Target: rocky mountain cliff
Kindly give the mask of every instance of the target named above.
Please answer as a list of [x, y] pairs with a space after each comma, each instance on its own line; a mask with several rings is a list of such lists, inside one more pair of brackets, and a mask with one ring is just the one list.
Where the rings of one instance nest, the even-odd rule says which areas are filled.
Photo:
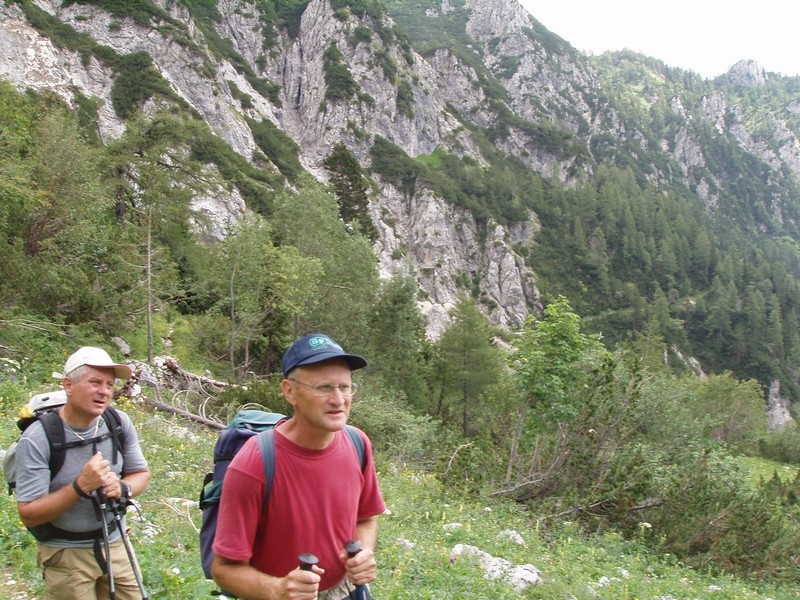
[[[300, 163], [313, 177], [327, 179], [323, 162], [335, 143], [344, 143], [368, 170], [374, 140], [383, 138], [413, 158], [442, 151], [482, 163], [487, 160], [486, 144], [535, 172], [571, 186], [589, 178], [602, 161], [634, 165], [651, 184], [679, 186], [714, 212], [732, 196], [730, 174], [721, 168], [713, 153], [737, 151], [755, 161], [764, 179], [763, 196], [746, 200], [763, 203], [774, 220], [785, 225], [797, 215], [796, 177], [800, 176], [800, 145], [797, 125], [800, 99], [783, 107], [763, 106], [756, 112], [737, 102], [734, 91], [761, 86], [773, 76], [745, 60], [717, 82], [705, 82], [691, 74], [674, 73], [656, 61], [634, 60], [622, 81], [619, 70], [604, 72], [602, 61], [591, 61], [537, 22], [514, 0], [462, 0], [387, 2], [385, 11], [368, 2], [317, 0], [294, 3], [302, 9], [299, 19], [275, 22], [274, 3], [219, 0], [214, 9], [202, 13], [194, 3], [166, 0], [132, 3], [127, 12], [108, 2], [37, 0], [33, 2], [7, 2], [0, 6], [0, 76], [21, 90], [56, 93], [76, 107], [80, 97], [99, 99], [96, 118], [99, 137], [109, 141], [123, 133], [128, 119], [115, 108], [114, 94], [121, 72], [97, 54], [63, 42], [51, 33], [58, 22], [71, 34], [123, 57], [145, 52], [170, 92], [146, 95], [139, 104], [146, 113], [176, 102], [190, 107], [235, 151], [251, 161], [260, 153], [250, 122], [267, 120], [297, 144]], [[477, 282], [490, 318], [499, 325], [519, 325], [539, 304], [534, 265], [527, 265], [513, 248], [536, 239], [537, 215], [512, 223], [482, 222], [469, 211], [446, 201], [422, 182], [405, 189], [373, 172], [374, 190], [369, 209], [378, 231], [375, 249], [384, 276], [398, 271], [415, 272], [426, 298], [422, 303], [433, 338], [445, 328], [448, 312], [466, 279]], [[213, 217], [218, 224], [247, 210], [236, 191], [195, 199], [195, 209]], [[331, 76], [337, 68], [347, 85], [334, 89]], [[424, 32], [439, 29], [442, 39], [427, 39]], [[714, 132], [715, 147], [708, 147], [708, 130]], [[651, 125], [654, 117], [662, 126], [656, 131]]]

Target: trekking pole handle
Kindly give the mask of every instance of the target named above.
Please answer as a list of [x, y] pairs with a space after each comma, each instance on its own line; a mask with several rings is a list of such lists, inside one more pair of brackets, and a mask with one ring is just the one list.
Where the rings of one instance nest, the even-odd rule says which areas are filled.
[[[351, 558], [357, 554], [362, 550], [362, 542], [359, 540], [350, 540], [345, 545], [345, 550], [349, 557]], [[356, 597], [360, 600], [364, 600], [369, 597], [366, 594], [366, 587], [363, 583], [355, 586]]]
[[351, 558], [361, 551], [362, 547], [362, 544], [360, 540], [351, 540], [346, 543], [345, 548], [349, 558]]
[[298, 557], [300, 564], [300, 569], [308, 571], [312, 570], [312, 567], [318, 563], [318, 558], [314, 554], [308, 553], [301, 553]]

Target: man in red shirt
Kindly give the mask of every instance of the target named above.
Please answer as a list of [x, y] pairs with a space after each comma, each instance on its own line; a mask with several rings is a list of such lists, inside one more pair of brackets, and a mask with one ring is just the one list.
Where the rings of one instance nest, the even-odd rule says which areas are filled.
[[[275, 464], [272, 490], [265, 508], [263, 504], [266, 484], [262, 457], [255, 436], [244, 445], [228, 467], [224, 481], [214, 545], [213, 577], [221, 588], [242, 598], [255, 600], [300, 599], [343, 600], [358, 585], [365, 585], [375, 580], [377, 568], [374, 552], [377, 535], [377, 516], [386, 510], [379, 490], [369, 438], [359, 431], [364, 443], [366, 464], [363, 470], [353, 443], [344, 430], [349, 414], [355, 386], [351, 377], [352, 371], [367, 366], [366, 359], [347, 353], [327, 335], [315, 333], [296, 340], [283, 357], [281, 386], [284, 397], [293, 408], [293, 416], [275, 428]], [[300, 553], [312, 553], [320, 560], [311, 570], [302, 570], [297, 566]], [[346, 543], [354, 538], [362, 542], [362, 550], [350, 558], [344, 548]]]

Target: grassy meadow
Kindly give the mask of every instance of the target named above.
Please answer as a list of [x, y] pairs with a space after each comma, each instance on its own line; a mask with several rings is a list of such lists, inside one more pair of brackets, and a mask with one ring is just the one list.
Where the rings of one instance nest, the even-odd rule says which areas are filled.
[[[640, 540], [626, 540], [613, 533], [601, 533], [587, 537], [567, 520], [543, 518], [511, 502], [492, 499], [469, 498], [444, 488], [434, 477], [385, 462], [378, 453], [379, 476], [389, 511], [381, 518], [378, 554], [379, 579], [372, 588], [376, 599], [492, 599], [531, 598], [561, 600], [622, 599], [677, 600], [705, 598], [739, 600], [800, 598], [800, 590], [762, 585], [694, 571], [680, 564], [674, 557], [652, 554], [646, 544], [650, 529], [643, 522]], [[182, 417], [155, 412], [137, 403], [123, 401], [120, 406], [133, 416], [154, 475], [149, 490], [141, 498], [142, 518], [129, 511], [132, 539], [140, 558], [149, 598], [181, 600], [210, 597], [215, 587], [204, 579], [199, 560], [197, 532], [202, 518], [197, 503], [202, 476], [210, 469], [216, 432], [202, 425], [192, 424]], [[9, 600], [42, 599], [42, 581], [35, 564], [35, 544], [18, 519], [13, 496], [0, 494], [0, 561], [3, 573], [0, 579], [0, 598]], [[451, 557], [451, 550], [458, 544], [470, 544], [515, 566], [530, 564], [538, 570], [544, 582], [520, 592], [504, 581], [486, 579], [477, 560], [465, 556]], [[17, 405], [7, 397], [2, 401], [3, 417], [0, 426], [0, 447], [5, 448], [18, 436], [15, 425]], [[795, 475], [790, 468], [751, 459], [753, 475], [769, 477], [777, 467], [782, 478]]]

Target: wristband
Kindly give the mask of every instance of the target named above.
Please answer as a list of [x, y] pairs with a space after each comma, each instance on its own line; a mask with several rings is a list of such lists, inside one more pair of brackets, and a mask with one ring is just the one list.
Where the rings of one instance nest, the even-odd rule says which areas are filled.
[[72, 486], [74, 490], [78, 495], [79, 496], [86, 499], [91, 499], [91, 496], [83, 491], [78, 484], [77, 481], [77, 476], [73, 482], [72, 481]]

